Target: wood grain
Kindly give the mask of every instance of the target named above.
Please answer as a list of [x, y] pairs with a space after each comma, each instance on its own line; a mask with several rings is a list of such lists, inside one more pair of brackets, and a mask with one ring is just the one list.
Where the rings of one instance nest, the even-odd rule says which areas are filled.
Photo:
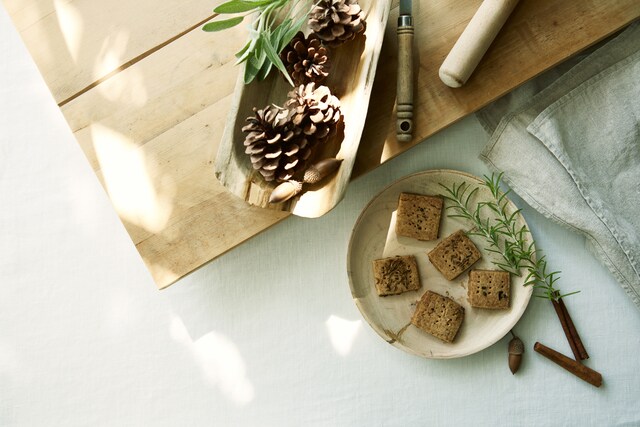
[[[246, 34], [242, 26], [220, 34], [208, 34], [196, 29], [176, 37], [205, 18], [220, 0], [198, 0], [155, 2], [150, 0], [98, 2], [94, 0], [2, 0], [58, 103], [75, 97], [61, 109], [160, 289], [288, 216], [287, 212], [251, 207], [225, 190], [215, 179], [212, 166], [231, 101], [231, 96], [239, 70], [233, 66], [233, 53], [243, 44]], [[463, 89], [452, 89], [439, 82], [437, 69], [479, 5], [481, 0], [435, 0], [427, 2], [414, 2], [416, 85], [414, 104], [414, 140], [408, 144], [395, 141], [396, 28], [397, 6], [391, 11], [362, 140], [351, 177], [365, 173], [575, 53], [599, 41], [640, 16], [640, 2], [629, 0], [568, 2], [560, 0], [522, 0]], [[98, 85], [82, 92], [93, 83], [100, 80]]]
[[93, 0], [2, 0], [5, 6], [57, 102], [62, 102], [130, 61], [213, 14], [212, 9], [223, 0], [169, 0], [165, 1], [145, 0], [112, 0], [101, 2]]
[[[554, 0], [521, 0], [463, 88], [449, 88], [440, 81], [438, 74], [439, 67], [480, 5], [480, 0], [460, 1], [434, 0], [427, 2], [414, 2], [415, 44], [418, 48], [417, 57], [414, 120], [414, 139], [409, 143], [398, 142], [395, 137], [395, 128], [388, 118], [394, 116], [394, 89], [388, 82], [396, 81], [396, 69], [391, 65], [395, 61], [397, 46], [394, 25], [388, 25], [380, 60], [383, 65], [379, 67], [373, 92], [376, 96], [372, 99], [363, 136], [367, 141], [366, 147], [359, 150], [353, 177], [362, 175], [419, 143], [428, 137], [459, 120], [576, 53], [594, 44], [640, 17], [640, 2], [633, 0], [616, 0], [573, 2]], [[397, 7], [388, 18], [393, 24], [397, 19]], [[385, 129], [380, 123], [390, 125]]]
[[[245, 202], [229, 193], [215, 178], [213, 164], [239, 69], [233, 66], [234, 52], [242, 46], [244, 29], [236, 28], [227, 33], [211, 34], [195, 31], [166, 47], [162, 55], [152, 55], [64, 106], [62, 110], [92, 166], [106, 190], [132, 239], [159, 287], [167, 286], [198, 267], [286, 217], [287, 213], [248, 207]], [[222, 39], [231, 35], [232, 42], [223, 44]], [[148, 185], [131, 185], [145, 180]], [[170, 62], [166, 61], [165, 53], [174, 59]], [[145, 205], [137, 204], [137, 200], [147, 201]]]
[[517, 4], [520, 0], [484, 0], [452, 48], [439, 69], [439, 78], [448, 86], [454, 88], [461, 87], [469, 78]]

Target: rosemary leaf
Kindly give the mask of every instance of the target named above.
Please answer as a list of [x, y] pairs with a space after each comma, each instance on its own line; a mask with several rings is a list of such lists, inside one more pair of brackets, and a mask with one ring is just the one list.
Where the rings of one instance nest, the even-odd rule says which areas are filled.
[[[470, 185], [464, 182], [450, 187], [439, 184], [444, 190], [443, 197], [452, 204], [446, 207], [448, 217], [465, 219], [475, 227], [466, 234], [483, 237], [488, 244], [487, 251], [500, 255], [502, 259], [492, 262], [500, 269], [521, 276], [521, 270], [524, 266], [528, 273], [524, 280], [524, 286], [532, 286], [537, 292], [536, 297], [554, 300], [578, 293], [578, 291], [562, 294], [554, 287], [559, 279], [560, 271], [547, 272], [547, 263], [544, 255], [537, 258], [539, 250], [534, 249], [534, 242], [529, 229], [524, 225], [519, 227], [517, 222], [521, 209], [509, 213], [507, 196], [510, 191], [502, 192], [499, 187], [503, 173], [496, 175], [486, 176], [483, 184], [491, 193], [493, 200], [472, 203], [473, 196], [480, 190], [479, 186], [470, 189]], [[485, 209], [489, 211], [493, 215], [485, 215]], [[527, 243], [527, 237], [531, 237], [531, 243]]]

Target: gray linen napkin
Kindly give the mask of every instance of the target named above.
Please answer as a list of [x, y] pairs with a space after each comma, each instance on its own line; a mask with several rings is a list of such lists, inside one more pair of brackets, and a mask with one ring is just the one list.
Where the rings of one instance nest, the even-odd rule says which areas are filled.
[[494, 134], [480, 156], [492, 169], [504, 171], [505, 182], [528, 203], [547, 217], [585, 235], [589, 247], [612, 273], [636, 305], [640, 307], [640, 25], [636, 22], [619, 35], [587, 56], [578, 57], [516, 90], [508, 97], [497, 102], [477, 114], [485, 129]]

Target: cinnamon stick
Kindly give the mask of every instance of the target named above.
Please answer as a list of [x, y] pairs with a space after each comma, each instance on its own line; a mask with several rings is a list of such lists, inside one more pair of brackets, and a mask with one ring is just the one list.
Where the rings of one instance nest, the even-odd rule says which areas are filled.
[[565, 313], [562, 308], [558, 300], [551, 300], [554, 308], [559, 319], [563, 330], [565, 334], [570, 346], [576, 360], [581, 360], [580, 355], [577, 349], [577, 347], [569, 329], [568, 322]]
[[589, 356], [585, 349], [580, 337], [576, 329], [562, 298], [559, 298], [558, 302], [565, 316], [569, 330], [570, 334], [572, 338], [576, 348], [579, 356], [576, 360], [585, 360], [589, 358]]
[[[558, 298], [551, 301], [558, 317], [561, 323], [562, 327], [570, 346], [576, 360], [584, 360], [589, 358], [584, 346], [566, 307], [562, 298]], [[556, 291], [556, 297], [560, 294]]]
[[534, 346], [534, 350], [571, 373], [596, 387], [600, 387], [602, 384], [602, 375], [596, 371], [544, 345], [538, 342], [536, 342]]

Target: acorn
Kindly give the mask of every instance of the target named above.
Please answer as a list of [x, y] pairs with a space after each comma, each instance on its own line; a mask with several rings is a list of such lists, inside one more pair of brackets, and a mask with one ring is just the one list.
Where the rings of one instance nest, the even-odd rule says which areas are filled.
[[511, 332], [513, 337], [510, 341], [508, 345], [508, 351], [509, 355], [508, 362], [510, 370], [514, 375], [518, 370], [522, 359], [522, 355], [524, 352], [524, 345], [521, 339], [516, 336]]
[[327, 158], [322, 160], [315, 164], [310, 166], [305, 172], [304, 175], [303, 182], [309, 184], [314, 184], [319, 182], [326, 177], [332, 173], [341, 165], [342, 159], [331, 158]]
[[334, 172], [338, 168], [342, 161], [342, 159], [328, 158], [320, 161], [309, 167], [305, 172], [302, 182], [291, 180], [283, 182], [276, 187], [275, 187], [270, 196], [269, 203], [275, 204], [284, 202], [290, 199], [300, 193], [304, 183], [309, 184], [313, 184], [317, 183]]
[[302, 182], [291, 180], [282, 183], [275, 187], [271, 194], [269, 199], [269, 203], [281, 203], [288, 200], [296, 195], [301, 191], [302, 187]]

